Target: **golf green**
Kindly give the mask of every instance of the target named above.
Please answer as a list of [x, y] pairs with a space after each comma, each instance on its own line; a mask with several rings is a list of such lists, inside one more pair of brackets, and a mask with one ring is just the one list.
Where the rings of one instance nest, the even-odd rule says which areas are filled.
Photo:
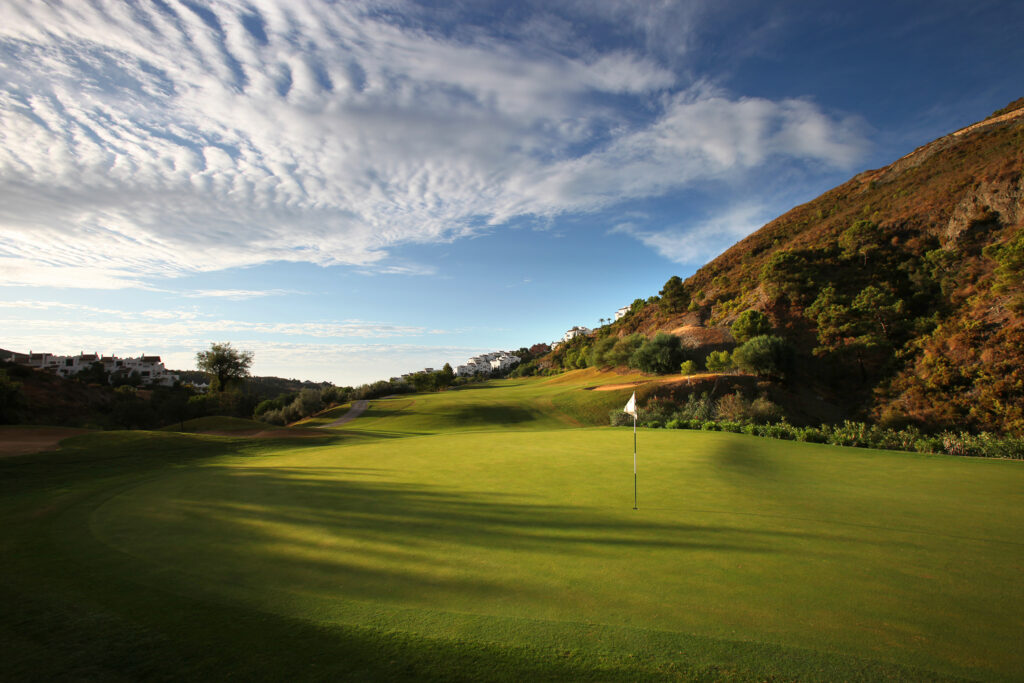
[[[1024, 468], [1021, 463], [838, 448], [711, 432], [640, 430], [638, 508], [633, 510], [632, 429], [571, 428], [542, 409], [551, 385], [529, 383], [375, 402], [362, 418], [320, 440], [266, 441], [170, 434], [99, 434], [73, 438], [58, 454], [8, 460], [2, 471], [23, 484], [4, 488], [5, 509], [17, 521], [4, 536], [4, 549], [18, 556], [5, 570], [7, 592], [44, 601], [49, 588], [79, 609], [126, 618], [134, 632], [168, 640], [190, 654], [178, 672], [220, 672], [185, 631], [221, 624], [211, 642], [251, 649], [260, 618], [269, 632], [314, 628], [317, 642], [360, 636], [385, 659], [327, 656], [291, 661], [294, 653], [252, 655], [268, 662], [251, 676], [386, 678], [515, 679], [527, 673], [544, 678], [639, 679], [797, 678], [815, 680], [970, 678], [1013, 680], [1024, 670], [1024, 583]], [[169, 666], [162, 655], [146, 665], [161, 673]], [[19, 629], [9, 616], [3, 624], [11, 634]]]

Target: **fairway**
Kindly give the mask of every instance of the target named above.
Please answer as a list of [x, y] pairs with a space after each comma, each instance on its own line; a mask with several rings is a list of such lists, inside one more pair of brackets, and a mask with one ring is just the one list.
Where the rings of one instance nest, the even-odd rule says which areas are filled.
[[[632, 430], [575, 427], [581, 415], [625, 402], [629, 392], [589, 392], [577, 384], [541, 380], [499, 381], [471, 389], [374, 401], [360, 418], [317, 439], [257, 439], [165, 433], [105, 433], [74, 437], [57, 453], [6, 459], [2, 464], [4, 531], [4, 600], [24, 608], [1, 621], [5, 643], [21, 647], [0, 669], [8, 677], [87, 666], [45, 633], [56, 632], [86, 653], [100, 653], [106, 638], [120, 639], [120, 659], [93, 671], [125, 677], [204, 675], [317, 678], [564, 679], [943, 679], [1014, 680], [1023, 671], [1024, 469], [1020, 463], [839, 448], [712, 432], [640, 430], [639, 510], [632, 510]], [[344, 406], [319, 420], [326, 424], [346, 411]]]

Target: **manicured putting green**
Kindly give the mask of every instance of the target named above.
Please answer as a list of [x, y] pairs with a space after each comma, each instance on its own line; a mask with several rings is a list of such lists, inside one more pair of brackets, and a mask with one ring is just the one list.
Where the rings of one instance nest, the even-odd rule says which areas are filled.
[[376, 679], [791, 679], [812, 680], [945, 679], [1015, 680], [1023, 670], [1024, 470], [1022, 463], [837, 448], [710, 432], [640, 430], [639, 510], [633, 511], [632, 429], [565, 428], [624, 400], [622, 393], [586, 391], [564, 379], [496, 382], [474, 389], [375, 401], [359, 420], [316, 439], [262, 439], [165, 433], [95, 434], [71, 439], [59, 453], [0, 462], [0, 511], [10, 523], [0, 533], [7, 563], [0, 570], [0, 595], [30, 615], [0, 614], [0, 639], [19, 654], [0, 666], [0, 673], [122, 678], [215, 676]]

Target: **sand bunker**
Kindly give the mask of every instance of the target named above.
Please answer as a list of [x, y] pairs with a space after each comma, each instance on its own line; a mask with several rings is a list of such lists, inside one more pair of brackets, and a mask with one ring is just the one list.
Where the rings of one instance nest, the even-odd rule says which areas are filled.
[[640, 381], [628, 383], [597, 386], [592, 389], [594, 391], [609, 391], [632, 388], [646, 383], [646, 381]]
[[53, 427], [11, 427], [5, 426], [0, 428], [0, 457], [8, 457], [55, 450], [61, 440], [80, 434], [86, 433], [90, 430], [73, 428]]

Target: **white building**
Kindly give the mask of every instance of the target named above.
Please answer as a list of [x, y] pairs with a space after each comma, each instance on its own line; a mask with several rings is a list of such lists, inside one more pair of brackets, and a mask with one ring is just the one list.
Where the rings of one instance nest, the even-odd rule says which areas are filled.
[[618, 321], [630, 312], [631, 306], [624, 306], [615, 312], [614, 320]]
[[95, 353], [89, 354], [81, 353], [75, 356], [58, 356], [47, 353], [32, 353], [26, 354], [12, 354], [11, 361], [53, 372], [62, 378], [69, 378], [89, 368], [95, 363], [101, 363], [105, 371], [109, 373], [111, 384], [119, 377], [127, 377], [137, 372], [142, 384], [172, 386], [180, 377], [167, 371], [160, 356], [149, 356], [143, 355], [137, 358], [121, 358], [114, 356], [102, 357]]
[[163, 386], [173, 386], [179, 377], [168, 372], [163, 363], [160, 356], [147, 356], [143, 355], [137, 358], [128, 358], [122, 359], [112, 356], [103, 358], [104, 369], [111, 372], [112, 380], [115, 373], [122, 373], [128, 375], [138, 372], [143, 384], [151, 384]]
[[501, 351], [483, 354], [469, 359], [466, 364], [458, 366], [455, 371], [457, 376], [469, 376], [482, 373], [489, 373], [496, 370], [505, 370], [514, 366], [520, 362], [520, 358], [507, 352]]
[[590, 335], [593, 331], [591, 329], [581, 326], [574, 326], [563, 335], [561, 342], [567, 342], [578, 336]]

